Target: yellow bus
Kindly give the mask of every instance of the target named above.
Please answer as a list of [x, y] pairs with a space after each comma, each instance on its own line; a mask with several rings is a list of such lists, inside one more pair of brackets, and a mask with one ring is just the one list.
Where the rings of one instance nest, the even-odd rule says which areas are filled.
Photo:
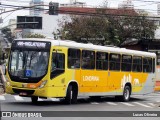
[[6, 93], [11, 94], [17, 94], [21, 96], [30, 97], [33, 103], [37, 102], [38, 98], [65, 98], [65, 100], [68, 104], [72, 104], [77, 102], [77, 97], [81, 96], [94, 97], [101, 97], [109, 95], [113, 95], [117, 99], [121, 101], [129, 101], [132, 94], [133, 95], [142, 95], [152, 93], [154, 90], [156, 74], [155, 76], [156, 53], [142, 52], [123, 48], [111, 47], [88, 44], [79, 43], [67, 40], [59, 40], [32, 38], [26, 39], [18, 39], [13, 41], [12, 44], [8, 62], [7, 70], [6, 74], [8, 78], [6, 86]]

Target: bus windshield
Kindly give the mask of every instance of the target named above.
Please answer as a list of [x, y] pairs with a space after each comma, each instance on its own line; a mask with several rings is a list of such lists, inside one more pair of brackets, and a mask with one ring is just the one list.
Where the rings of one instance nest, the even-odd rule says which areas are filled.
[[47, 72], [49, 56], [49, 52], [44, 51], [40, 50], [42, 51], [32, 50], [23, 50], [15, 49], [11, 51], [11, 53], [9, 65], [9, 71], [10, 75], [19, 77], [24, 78], [31, 78], [40, 77], [44, 76]]

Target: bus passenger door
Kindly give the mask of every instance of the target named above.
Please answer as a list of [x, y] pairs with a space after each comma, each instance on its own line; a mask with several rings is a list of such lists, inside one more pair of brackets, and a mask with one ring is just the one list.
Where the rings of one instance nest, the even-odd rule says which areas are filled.
[[68, 68], [67, 73], [67, 78], [69, 78], [69, 80], [75, 80], [78, 84], [80, 87], [80, 57], [81, 53], [80, 49], [70, 48], [68, 49], [68, 53], [67, 64], [66, 62], [67, 66], [67, 70]]
[[109, 91], [110, 92], [112, 92], [110, 93], [115, 95], [116, 93], [116, 89], [118, 89], [118, 88], [121, 84], [121, 79], [122, 79], [121, 75], [122, 77], [120, 70], [120, 61], [121, 55], [119, 54], [111, 53], [109, 56], [109, 65], [108, 80], [108, 86], [107, 84]]

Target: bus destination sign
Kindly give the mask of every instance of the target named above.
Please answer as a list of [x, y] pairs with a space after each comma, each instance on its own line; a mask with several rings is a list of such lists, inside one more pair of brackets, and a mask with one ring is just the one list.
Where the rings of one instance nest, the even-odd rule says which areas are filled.
[[27, 48], [38, 49], [36, 48], [41, 49], [49, 49], [50, 47], [50, 42], [46, 42], [32, 41], [15, 41], [14, 43], [13, 41], [13, 46], [17, 48]]
[[46, 43], [38, 42], [25, 42], [19, 41], [18, 43], [17, 41], [17, 46], [24, 47], [32, 47], [45, 48], [46, 47]]

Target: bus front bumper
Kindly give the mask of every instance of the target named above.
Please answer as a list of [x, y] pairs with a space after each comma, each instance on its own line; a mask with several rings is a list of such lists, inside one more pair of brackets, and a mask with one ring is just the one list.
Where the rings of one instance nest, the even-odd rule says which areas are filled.
[[7, 94], [17, 94], [21, 96], [31, 97], [31, 96], [46, 97], [65, 97], [66, 95], [66, 88], [62, 87], [46, 87], [42, 88], [38, 89], [40, 88], [35, 89], [23, 88], [19, 88], [10, 86], [6, 86], [6, 90], [5, 88]]

